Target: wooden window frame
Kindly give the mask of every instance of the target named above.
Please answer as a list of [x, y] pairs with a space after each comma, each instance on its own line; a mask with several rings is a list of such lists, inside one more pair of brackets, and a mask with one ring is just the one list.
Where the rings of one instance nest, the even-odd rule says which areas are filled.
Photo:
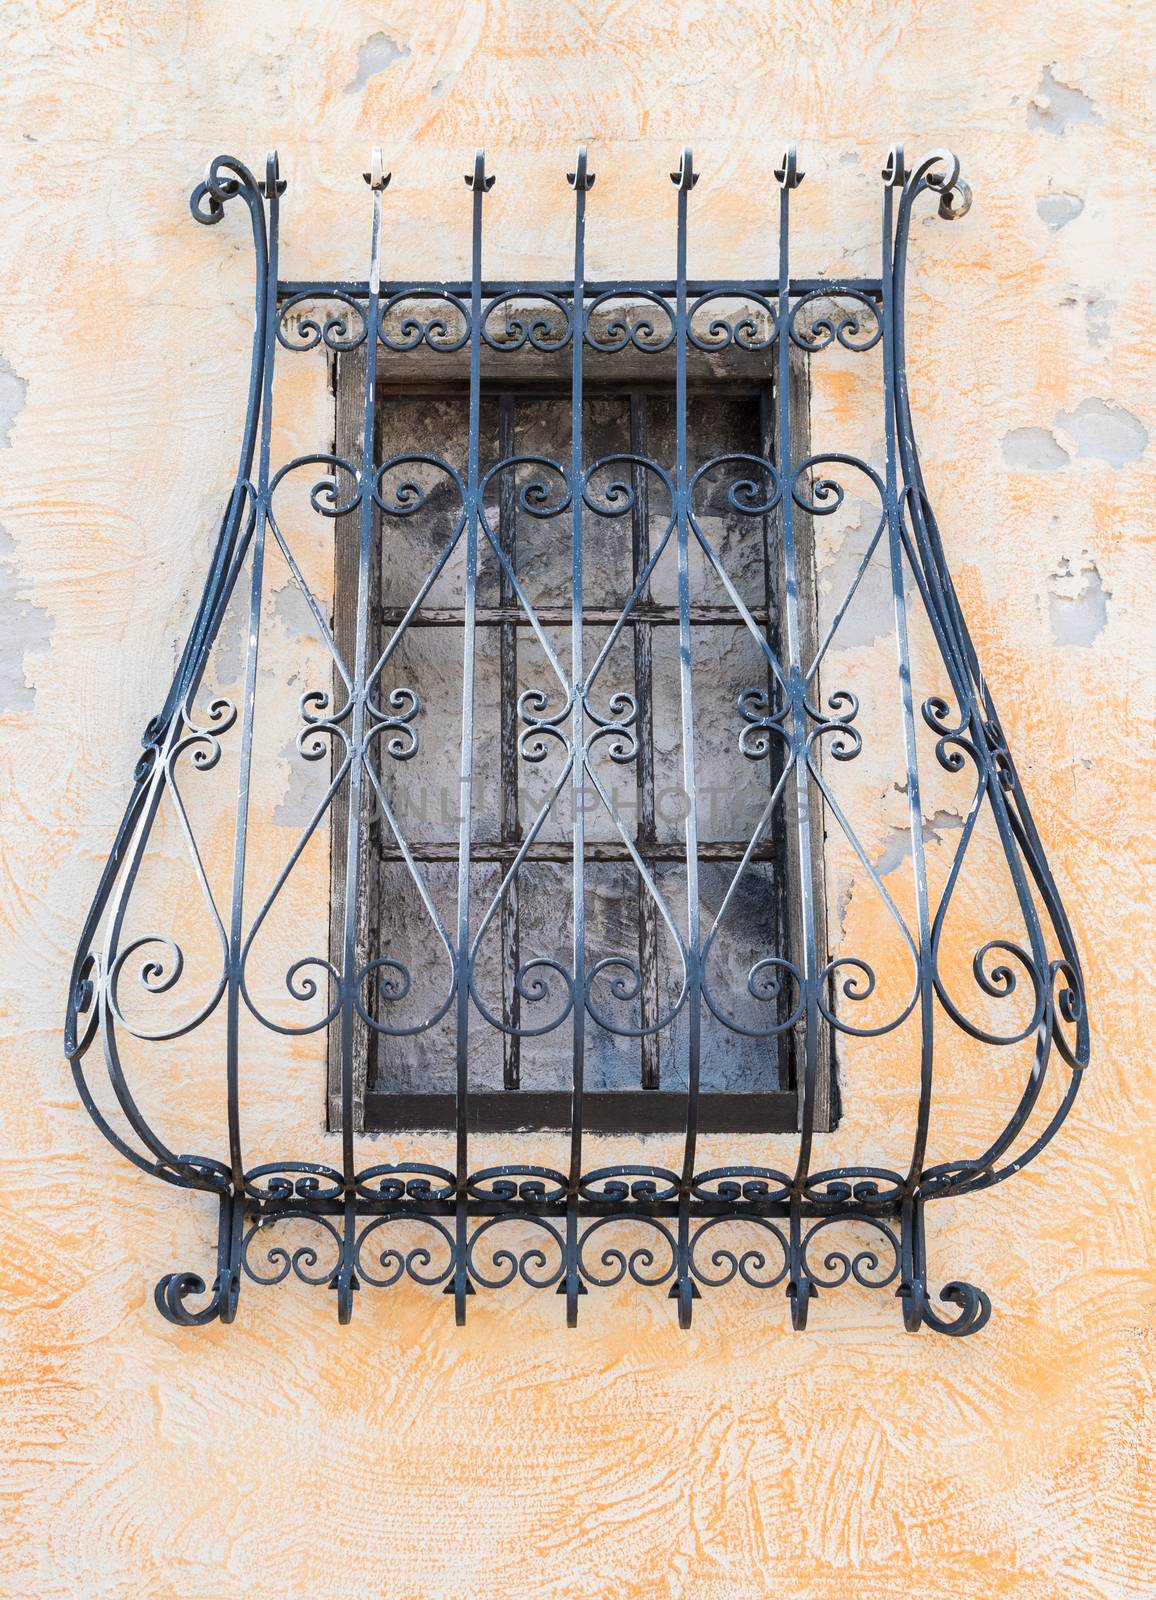
[[[361, 1017], [354, 1018], [354, 1099], [356, 1132], [449, 1131], [455, 1123], [454, 1093], [384, 1093], [368, 1090], [371, 1032]], [[584, 1092], [583, 1126], [587, 1132], [620, 1135], [681, 1132], [685, 1125], [685, 1092], [652, 1088]], [[467, 1121], [471, 1132], [526, 1132], [565, 1129], [570, 1123], [570, 1091], [526, 1089], [520, 1085], [498, 1090], [471, 1090]], [[793, 1086], [776, 1090], [700, 1092], [699, 1127], [705, 1133], [792, 1133], [798, 1130], [799, 1091]], [[361, 348], [330, 357], [334, 453], [348, 461], [362, 458], [364, 414], [364, 352]], [[344, 659], [352, 659], [356, 629], [357, 516], [336, 518], [332, 624], [336, 647]], [[811, 517], [795, 513], [802, 654], [812, 660], [818, 643], [818, 593]], [[607, 380], [587, 384], [585, 392], [622, 395], [670, 391], [673, 382], [660, 358], [622, 354]], [[565, 369], [552, 372], [540, 353], [531, 372], [506, 355], [483, 381], [483, 391], [532, 395], [567, 390]], [[831, 1131], [840, 1113], [834, 1030], [820, 1017], [814, 1112], [815, 1132]], [[810, 453], [810, 377], [806, 351], [792, 348], [789, 366], [792, 460], [804, 460]], [[466, 374], [452, 356], [441, 356], [438, 380], [406, 374], [378, 383], [379, 396], [436, 397], [464, 389]], [[828, 960], [823, 807], [810, 807], [816, 941], [822, 965]], [[708, 376], [690, 385], [690, 392], [772, 391], [772, 370], [727, 372], [727, 361], [715, 357]], [[330, 946], [342, 949], [346, 859], [343, 850], [331, 852]], [[327, 1125], [332, 1132], [341, 1127], [339, 1032], [335, 1024], [328, 1035]], [[357, 944], [368, 951], [373, 935], [373, 896], [362, 892], [357, 903]], [[796, 829], [780, 829], [788, 885], [799, 882], [800, 862]], [[359, 883], [369, 883], [375, 848], [370, 828], [360, 830]], [[344, 787], [336, 794], [331, 815], [331, 837], [345, 835], [349, 794]], [[767, 448], [773, 451], [776, 406], [766, 405]], [[796, 931], [789, 921], [783, 931], [789, 951], [797, 955]], [[647, 1069], [647, 1044], [657, 1053], [657, 1038], [643, 1039], [642, 1068]], [[503, 916], [503, 949], [515, 939]], [[801, 1055], [801, 1022], [795, 1030], [794, 1057]], [[635, 626], [635, 638], [650, 636], [652, 625]], [[380, 587], [380, 568], [375, 553], [374, 591]], [[509, 686], [503, 669], [502, 704], [505, 708]], [[503, 813], [503, 837], [515, 819]], [[375, 407], [379, 426], [387, 407]], [[501, 623], [503, 637], [515, 626]]]

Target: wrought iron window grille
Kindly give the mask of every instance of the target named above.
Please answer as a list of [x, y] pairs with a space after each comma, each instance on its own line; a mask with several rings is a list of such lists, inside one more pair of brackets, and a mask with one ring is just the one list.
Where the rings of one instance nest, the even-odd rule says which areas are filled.
[[[667, 1286], [684, 1328], [704, 1287], [784, 1288], [798, 1329], [819, 1291], [850, 1281], [896, 1293], [906, 1329], [969, 1335], [990, 1317], [987, 1294], [965, 1281], [929, 1289], [923, 1217], [929, 1201], [978, 1193], [1024, 1168], [1049, 1143], [1071, 1107], [1090, 1053], [1083, 981], [1074, 940], [953, 587], [914, 443], [903, 342], [906, 259], [913, 207], [927, 193], [950, 220], [971, 204], [956, 158], [939, 150], [911, 168], [896, 145], [883, 168], [881, 272], [875, 279], [792, 278], [790, 200], [803, 177], [791, 146], [778, 167], [778, 272], [762, 281], [688, 278], [688, 215], [697, 175], [687, 149], [677, 171], [676, 273], [669, 282], [588, 282], [585, 267], [586, 198], [594, 180], [581, 149], [570, 177], [575, 213], [574, 276], [563, 283], [489, 282], [482, 272], [484, 198], [494, 183], [479, 152], [470, 175], [473, 267], [467, 284], [381, 279], [382, 197], [391, 179], [374, 151], [368, 280], [297, 283], [278, 277], [278, 228], [283, 182], [273, 153], [261, 183], [235, 158], [218, 156], [190, 200], [197, 221], [216, 224], [234, 199], [248, 209], [255, 252], [256, 314], [241, 458], [198, 609], [166, 701], [146, 730], [127, 808], [83, 928], [69, 990], [66, 1047], [81, 1100], [107, 1140], [137, 1168], [218, 1201], [216, 1278], [172, 1271], [156, 1284], [156, 1307], [177, 1325], [234, 1320], [242, 1281], [328, 1284], [347, 1323], [358, 1289], [412, 1280], [452, 1295], [459, 1323], [471, 1294], [517, 1281], [563, 1295], [570, 1326], [588, 1289], [625, 1281]], [[584, 905], [588, 852], [582, 805], [574, 808], [566, 857], [572, 870], [571, 959], [514, 955], [519, 1022], [493, 1012], [479, 992], [478, 945], [559, 798], [590, 784], [604, 799], [598, 763], [638, 760], [639, 696], [599, 682], [609, 647], [584, 653], [584, 529], [595, 517], [630, 519], [644, 481], [666, 518], [608, 632], [623, 638], [662, 559], [676, 571], [685, 896], [679, 920], [626, 829], [620, 845], [667, 933], [677, 979], [671, 1016], [611, 1023], [599, 985], [623, 1008], [638, 1001], [643, 972], [628, 951], [589, 964]], [[796, 950], [768, 948], [746, 973], [745, 997], [771, 1017], [752, 1029], [733, 1015], [741, 996], [712, 988], [711, 945], [726, 909], [704, 918], [699, 873], [691, 568], [697, 561], [719, 585], [767, 675], [737, 697], [733, 745], [746, 761], [777, 761], [765, 808], [736, 865], [737, 884], [789, 796]], [[439, 1012], [454, 1026], [454, 1165], [433, 1164], [420, 1146], [402, 1160], [359, 1165], [355, 1136], [358, 1032], [416, 1034], [430, 1025], [388, 1022], [411, 983], [403, 952], [358, 947], [367, 800], [372, 795], [426, 911], [449, 970]], [[452, 559], [461, 563], [460, 815], [454, 916], [442, 919], [390, 804], [381, 772], [419, 751], [423, 706], [403, 682], [385, 692], [384, 670]], [[544, 684], [517, 694], [520, 759], [533, 766], [555, 752], [561, 763], [537, 816], [502, 862], [503, 885], [479, 913], [471, 873], [479, 568], [484, 558], [549, 666]], [[250, 821], [252, 781], [264, 758], [259, 664], [267, 559], [279, 550], [328, 649], [339, 690], [311, 683], [298, 698], [296, 748], [303, 760], [333, 765], [324, 798], [255, 910]], [[865, 747], [859, 694], [820, 679], [834, 636], [873, 560], [885, 565], [898, 670], [890, 701], [902, 752], [911, 874], [909, 911], [899, 906], [839, 800], [827, 763], [853, 763]], [[470, 1166], [471, 1037], [483, 1026], [523, 1038], [565, 1026], [573, 1043], [567, 1163]], [[685, 1027], [682, 1161], [585, 1165], [585, 1039], [598, 1026], [639, 1040], [677, 1017]], [[702, 1031], [708, 1017], [733, 1031], [801, 1038], [794, 1161], [701, 1168], [698, 1149]], [[813, 1167], [824, 1028], [850, 1042], [897, 1038], [909, 1023], [918, 1044], [912, 1146], [906, 1166]], [[341, 1162], [246, 1162], [241, 1096], [262, 1029], [281, 1036], [336, 1033]], [[836, 450], [797, 456], [792, 428], [791, 350], [862, 352], [882, 351], [884, 464]], [[511, 453], [484, 470], [478, 445], [483, 363], [517, 351], [566, 352], [570, 370], [570, 457]], [[364, 414], [357, 459], [322, 450], [275, 464], [272, 398], [280, 352], [360, 353]], [[468, 358], [469, 447], [464, 473], [432, 450], [377, 450], [378, 370], [397, 358], [461, 349]], [[635, 447], [590, 461], [582, 443], [586, 361], [664, 352], [674, 355], [674, 453], [666, 463]], [[320, 838], [346, 796], [331, 848], [345, 861], [335, 948], [292, 950], [282, 992], [308, 1020], [273, 1017], [255, 975], [254, 942], [310, 841]], [[690, 469], [687, 433], [688, 363], [726, 347], [760, 358], [774, 370], [773, 450], [730, 453]], [[901, 994], [860, 950], [829, 952], [819, 943], [813, 877], [816, 812], [849, 847], [911, 968]], [[1021, 1053], [1025, 1072], [1004, 1125], [969, 1154], [933, 1161], [929, 1153], [934, 1077], [951, 1049]], [[838, 512], [852, 480], [872, 500], [874, 530], [811, 660], [802, 650], [798, 574], [801, 522]], [[125, 1051], [158, 1048], [183, 1087], [190, 1039], [221, 1055], [225, 1144], [217, 1156], [176, 1152], [158, 1130], [164, 1110], [132, 1074]], [[355, 524], [358, 554], [352, 653], [343, 655], [283, 525], [279, 499], [297, 473], [313, 516]], [[495, 501], [514, 469], [520, 513], [569, 523], [571, 568], [569, 655], [555, 646], [496, 527]], [[703, 484], [721, 481], [728, 515], [773, 522], [785, 576], [785, 647], [779, 651], [704, 529]], [[992, 830], [1016, 918], [963, 957], [975, 995], [962, 1002], [950, 975], [944, 927], [980, 822]], [[207, 954], [186, 951], [169, 928], [131, 931], [144, 868], [167, 816], [185, 850], [213, 932]], [[430, 502], [435, 477], [449, 509], [431, 563], [372, 658], [372, 570], [394, 529]], [[236, 808], [222, 911], [181, 789], [232, 762]], [[966, 777], [969, 792], [943, 883], [928, 873], [920, 782], [933, 772]], [[242, 693], [206, 693], [206, 670], [235, 596], [244, 622]], [[916, 695], [912, 640], [921, 628], [931, 642], [940, 684]], [[130, 982], [137, 1000], [170, 1008], [150, 1025], [125, 999]], [[98, 1040], [106, 1074], [89, 1075], [89, 1053]], [[181, 1012], [182, 979], [204, 988]], [[830, 1245], [832, 1227], [869, 1243]], [[524, 1020], [536, 1005], [552, 1011], [545, 1025]], [[873, 995], [887, 1013], [857, 1020]]]

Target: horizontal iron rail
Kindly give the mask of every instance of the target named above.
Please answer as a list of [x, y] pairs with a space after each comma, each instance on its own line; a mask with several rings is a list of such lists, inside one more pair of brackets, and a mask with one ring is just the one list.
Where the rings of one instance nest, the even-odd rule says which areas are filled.
[[[411, 367], [401, 376], [382, 376], [377, 385], [378, 401], [468, 397], [469, 379], [452, 365], [441, 374], [427, 379], [415, 376]], [[483, 399], [553, 399], [570, 404], [570, 391], [559, 382], [556, 376], [536, 377], [521, 370], [517, 375], [481, 376], [480, 392]], [[755, 368], [742, 373], [687, 373], [687, 392], [689, 398], [727, 398], [733, 400], [750, 400], [758, 397], [767, 382], [763, 369]], [[660, 366], [649, 380], [641, 376], [636, 366], [628, 378], [614, 375], [584, 378], [583, 398], [621, 400], [628, 395], [674, 399], [673, 386]], [[543, 363], [563, 353], [561, 348], [551, 352], [534, 352], [536, 362]], [[740, 347], [739, 354], [755, 358], [766, 355], [766, 348], [747, 351]], [[659, 351], [645, 352], [653, 358]]]
[[[587, 1133], [681, 1133], [685, 1123], [685, 1089], [585, 1090], [583, 1124]], [[517, 1089], [472, 1092], [469, 1101], [469, 1125], [471, 1133], [568, 1130], [571, 1116], [570, 1092]], [[792, 1133], [797, 1127], [797, 1095], [791, 1090], [755, 1092], [703, 1092], [700, 1096], [700, 1121], [704, 1131], [731, 1134]], [[452, 1093], [370, 1093], [365, 1096], [365, 1127], [374, 1132], [448, 1131], [454, 1127], [454, 1097]]]
[[[700, 862], [738, 862], [750, 852], [750, 860], [763, 862], [775, 859], [774, 846], [769, 842], [750, 847], [749, 841], [698, 841], [697, 855]], [[574, 852], [572, 840], [537, 840], [524, 850], [524, 862], [572, 863]], [[414, 861], [457, 863], [460, 849], [456, 841], [407, 841], [408, 854]], [[516, 841], [473, 841], [470, 850], [471, 861], [485, 863], [510, 863], [525, 848]], [[656, 841], [635, 841], [635, 849], [644, 862], [659, 861], [685, 864], [686, 850], [683, 840]], [[632, 863], [634, 859], [624, 842], [586, 839], [584, 850], [586, 860], [607, 863]], [[391, 862], [403, 862], [406, 857], [397, 845], [383, 845], [380, 850], [381, 859]]]
[[[823, 292], [856, 292], [882, 300], [883, 284], [880, 278], [836, 279], [820, 278], [792, 278], [788, 287], [791, 297]], [[369, 286], [367, 280], [279, 280], [277, 286], [278, 301], [309, 293], [324, 295], [336, 292], [356, 298], [368, 298]], [[720, 294], [752, 292], [769, 297], [779, 294], [779, 279], [689, 279], [685, 285], [687, 296], [694, 298], [706, 293]], [[531, 296], [538, 292], [565, 298], [573, 292], [573, 279], [541, 280], [483, 280], [479, 288], [484, 298], [515, 292]], [[381, 281], [380, 297], [383, 302], [398, 294], [447, 293], [466, 299], [473, 288], [470, 280], [438, 280], [424, 279]], [[606, 294], [648, 293], [673, 297], [677, 286], [674, 280], [586, 280], [583, 294], [587, 300]]]
[[[574, 1203], [578, 1217], [610, 1217], [627, 1222], [633, 1218], [678, 1217], [678, 1200], [596, 1200], [581, 1197]], [[469, 1197], [463, 1204], [467, 1216], [535, 1217], [540, 1216], [566, 1217], [567, 1201]], [[746, 1217], [790, 1218], [793, 1206], [789, 1200], [744, 1201], [740, 1203], [691, 1199], [685, 1208], [691, 1217], [727, 1217], [739, 1223]], [[398, 1198], [375, 1200], [359, 1196], [355, 1212], [357, 1217], [390, 1216], [455, 1216], [455, 1200]], [[278, 1218], [342, 1215], [343, 1207], [339, 1197], [294, 1198], [287, 1201], [276, 1199], [266, 1205], [253, 1201], [246, 1213], [250, 1220], [265, 1217], [270, 1224]], [[794, 1207], [796, 1215], [810, 1219], [838, 1217], [850, 1223], [874, 1216], [898, 1221], [902, 1207], [890, 1199], [876, 1211], [860, 1202], [842, 1203], [803, 1202]]]
[[[740, 631], [747, 626], [742, 617], [733, 607], [702, 603], [687, 607], [691, 626], [728, 626]], [[517, 605], [502, 606], [476, 606], [473, 619], [475, 624], [489, 626], [510, 624], [529, 629], [534, 626], [525, 610]], [[454, 607], [425, 607], [408, 618], [407, 627], [461, 627], [465, 620], [465, 609]], [[679, 609], [676, 605], [636, 604], [630, 612], [629, 625], [677, 626], [680, 621]], [[583, 611], [583, 623], [590, 627], [613, 627], [621, 618], [621, 607], [586, 606]], [[535, 607], [535, 616], [542, 625], [570, 627], [570, 607]], [[408, 613], [405, 607], [381, 608], [378, 620], [387, 625], [397, 626], [407, 619]], [[766, 626], [768, 618], [768, 607], [750, 605], [747, 609], [753, 621]]]

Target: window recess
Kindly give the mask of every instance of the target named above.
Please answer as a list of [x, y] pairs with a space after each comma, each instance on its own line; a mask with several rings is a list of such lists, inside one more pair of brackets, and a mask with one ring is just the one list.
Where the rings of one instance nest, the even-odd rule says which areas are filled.
[[[592, 984], [583, 1030], [583, 1123], [588, 1132], [679, 1132], [685, 1123], [687, 1042], [680, 953], [666, 922], [681, 921], [687, 897], [686, 826], [693, 805], [702, 919], [719, 923], [703, 971], [729, 992], [769, 950], [802, 957], [793, 928], [789, 865], [796, 851], [783, 808], [767, 806], [783, 771], [783, 750], [755, 732], [738, 748], [735, 709], [754, 686], [770, 703], [775, 683], [752, 625], [780, 659], [787, 655], [779, 511], [738, 511], [727, 502], [735, 470], [774, 456], [773, 359], [730, 373], [724, 351], [694, 371], [684, 401], [687, 472], [700, 477], [698, 525], [728, 545], [745, 617], [701, 550], [688, 573], [687, 612], [696, 772], [689, 798], [682, 769], [677, 552], [669, 538], [653, 559], [671, 520], [664, 488], [638, 463], [648, 459], [674, 475], [678, 395], [670, 354], [628, 347], [606, 360], [607, 376], [584, 384], [580, 423], [593, 488], [577, 528], [569, 506], [545, 517], [521, 509], [548, 469], [560, 483], [574, 414], [565, 350], [496, 353], [478, 404], [480, 474], [492, 475], [486, 515], [508, 567], [483, 548], [474, 597], [475, 792], [470, 844], [472, 926], [489, 916], [476, 961], [493, 994], [470, 1034], [469, 1124], [480, 1132], [570, 1126], [575, 1022], [544, 984], [538, 1001], [522, 995], [534, 959], [566, 961], [574, 942], [575, 806], [582, 806], [582, 932]], [[459, 858], [456, 751], [462, 714], [444, 690], [461, 679], [465, 611], [461, 567], [451, 562], [418, 611], [409, 604], [453, 531], [453, 512], [428, 470], [429, 503], [405, 516], [379, 512], [373, 659], [389, 658], [381, 689], [416, 694], [433, 744], [379, 772], [402, 841], [371, 794], [361, 826], [371, 842], [362, 887], [360, 965], [399, 957], [407, 966], [406, 995], [378, 986], [356, 1034], [355, 1108], [370, 1131], [454, 1127], [453, 1018], [419, 1026], [437, 1008], [440, 959], [407, 854], [448, 924]], [[790, 1026], [788, 987], [720, 1002], [702, 1018], [699, 1116], [702, 1131], [792, 1132], [798, 1127], [798, 1026]], [[536, 816], [551, 790], [551, 764], [525, 758], [523, 697], [549, 689], [538, 627], [561, 658], [574, 659], [572, 584], [575, 538], [582, 540], [582, 646], [602, 701], [623, 697], [631, 759], [601, 762], [577, 793], [566, 784], [540, 822]], [[375, 416], [378, 461], [430, 448], [465, 474], [471, 421], [469, 380], [379, 382]], [[357, 532], [352, 516], [335, 533], [338, 648], [354, 646]], [[336, 379], [338, 455], [357, 450], [364, 375], [354, 351]], [[800, 528], [800, 624], [812, 657], [816, 611], [810, 540]], [[824, 1027], [815, 1121], [827, 1128], [834, 1085], [830, 1030]], [[804, 352], [796, 351], [789, 379], [800, 438], [807, 422]], [[330, 1115], [340, 1126], [340, 1030], [331, 1029]], [[345, 858], [332, 856], [335, 942], [345, 893]], [[811, 854], [817, 924], [824, 929], [821, 836]], [[501, 371], [521, 353], [520, 380]], [[448, 361], [427, 351], [424, 371]], [[599, 497], [618, 478], [624, 493]]]
[[[381, 153], [369, 169], [369, 271], [363, 281], [293, 281], [278, 266], [283, 181], [273, 154], [261, 183], [234, 157], [218, 156], [191, 199], [199, 223], [246, 211], [255, 249], [256, 321], [238, 471], [175, 679], [145, 731], [126, 810], [83, 927], [69, 989], [65, 1042], [81, 1102], [120, 1154], [153, 1177], [212, 1198], [218, 1222], [214, 1273], [167, 1272], [154, 1290], [159, 1313], [185, 1327], [236, 1317], [242, 1281], [327, 1286], [344, 1323], [367, 1288], [441, 1289], [463, 1321], [471, 1295], [512, 1285], [557, 1292], [571, 1325], [591, 1292], [626, 1283], [669, 1294], [684, 1328], [707, 1291], [779, 1291], [802, 1329], [817, 1297], [848, 1283], [899, 1298], [904, 1327], [966, 1336], [989, 1320], [987, 1294], [961, 1279], [930, 1289], [924, 1224], [929, 1203], [996, 1186], [1048, 1145], [1072, 1106], [1090, 1052], [1083, 980], [1074, 939], [956, 593], [914, 442], [903, 330], [908, 236], [917, 203], [930, 197], [949, 221], [971, 204], [956, 158], [939, 150], [912, 167], [896, 145], [883, 167], [880, 274], [832, 281], [792, 272], [790, 210], [802, 176], [792, 147], [749, 210], [753, 229], [771, 212], [765, 277], [698, 280], [689, 271], [694, 164], [687, 149], [673, 175], [673, 274], [664, 281], [597, 281], [586, 273], [591, 175], [582, 150], [572, 171], [573, 273], [556, 283], [491, 281], [484, 270], [487, 197], [494, 181], [480, 152], [467, 178], [471, 276], [460, 284], [393, 278]], [[308, 361], [333, 363], [338, 430], [313, 452], [283, 453], [285, 393]], [[843, 412], [874, 404], [867, 446], [846, 449], [839, 409], [808, 407], [808, 377], [825, 358], [846, 362]], [[834, 1132], [833, 1039], [848, 1075], [848, 1117]], [[317, 1119], [303, 1135], [296, 1086], [315, 1066]], [[315, 648], [284, 647], [294, 618], [313, 629]], [[835, 1153], [849, 1126], [863, 1148]]]

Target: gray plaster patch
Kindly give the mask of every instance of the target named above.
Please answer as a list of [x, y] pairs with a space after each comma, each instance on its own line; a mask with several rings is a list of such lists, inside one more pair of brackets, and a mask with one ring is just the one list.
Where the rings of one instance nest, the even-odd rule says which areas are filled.
[[16, 417], [25, 404], [28, 386], [27, 380], [18, 375], [8, 362], [0, 355], [0, 449], [11, 445], [11, 428]]
[[[323, 797], [331, 776], [328, 759], [313, 761], [306, 760], [294, 741], [290, 741], [281, 753], [288, 766], [288, 783], [285, 795], [273, 814], [276, 825], [302, 830], [307, 826]], [[273, 609], [293, 640], [319, 641], [321, 637], [317, 622], [301, 589], [293, 579], [273, 594]]]
[[294, 638], [320, 639], [321, 635], [315, 617], [303, 592], [295, 581], [289, 581], [274, 593], [274, 610]]
[[[840, 649], [871, 645], [878, 639], [892, 636], [894, 631], [894, 607], [891, 566], [887, 537], [885, 532], [875, 548], [849, 606], [833, 636], [833, 648]], [[832, 558], [820, 567], [819, 576], [822, 593], [820, 622], [822, 630], [829, 626], [854, 581], [868, 544], [878, 525], [880, 515], [878, 506], [864, 500], [861, 504], [859, 522], [848, 529]], [[905, 570], [905, 590], [910, 594], [911, 580]]]
[[1076, 219], [1084, 209], [1084, 201], [1078, 195], [1062, 192], [1040, 197], [1037, 201], [1037, 212], [1047, 228], [1054, 233]]
[[1091, 398], [1081, 402], [1072, 413], [1058, 413], [1054, 423], [1072, 438], [1079, 456], [1102, 460], [1117, 468], [1140, 457], [1146, 449], [1149, 437], [1147, 430], [1138, 418], [1114, 402]]
[[370, 80], [399, 60], [408, 57], [411, 53], [410, 47], [399, 43], [384, 33], [379, 31], [370, 36], [361, 47], [358, 55], [357, 70], [354, 79], [346, 87], [345, 93], [357, 93], [364, 89]]
[[[911, 854], [911, 834], [908, 827], [891, 829], [884, 848], [875, 865], [879, 875], [883, 877], [896, 870]], [[963, 825], [963, 819], [958, 813], [948, 810], [937, 810], [931, 817], [922, 819], [921, 829], [923, 845], [941, 842], [945, 833], [959, 831]]]
[[221, 621], [212, 648], [210, 665], [216, 685], [222, 689], [234, 686], [240, 681], [245, 662], [248, 616], [248, 605], [243, 584], [238, 584]]
[[1085, 321], [1087, 336], [1090, 343], [1097, 346], [1104, 344], [1110, 336], [1110, 316], [1115, 304], [1101, 293], [1093, 292], [1088, 295], [1085, 310]]
[[1050, 429], [1039, 427], [1023, 427], [1011, 431], [1004, 437], [1002, 449], [1005, 462], [1014, 469], [1038, 472], [1048, 472], [1061, 469], [1068, 464], [1069, 456]]
[[1081, 293], [1072, 291], [1059, 302], [1064, 309], [1075, 309], [1083, 305], [1086, 335], [1090, 345], [1097, 346], [1103, 345], [1110, 336], [1110, 319], [1116, 303], [1099, 290], [1091, 290]]
[[853, 896], [855, 884], [853, 879], [849, 879], [842, 885], [837, 898], [836, 915], [839, 926], [845, 934], [848, 914]]
[[36, 693], [24, 674], [27, 656], [43, 654], [48, 650], [53, 629], [53, 619], [46, 609], [34, 603], [23, 593], [18, 569], [11, 558], [15, 546], [10, 534], [0, 526], [0, 704], [0, 713], [9, 711], [21, 713], [33, 710]]
[[1104, 587], [1095, 561], [1085, 552], [1075, 564], [1065, 557], [1048, 580], [1049, 617], [1054, 640], [1059, 645], [1072, 648], [1090, 648], [1106, 626], [1109, 594]]
[[1090, 97], [1078, 88], [1058, 81], [1054, 75], [1054, 63], [1044, 66], [1039, 87], [1027, 106], [1026, 120], [1029, 129], [1041, 129], [1053, 134], [1063, 134], [1068, 128], [1081, 124], [1098, 124], [1104, 121]]
[[275, 810], [273, 820], [276, 825], [295, 829], [301, 831], [308, 825], [322, 800], [332, 775], [329, 759], [324, 758], [312, 761], [305, 760], [294, 739], [283, 748], [282, 758], [288, 765], [288, 781], [284, 797]]

